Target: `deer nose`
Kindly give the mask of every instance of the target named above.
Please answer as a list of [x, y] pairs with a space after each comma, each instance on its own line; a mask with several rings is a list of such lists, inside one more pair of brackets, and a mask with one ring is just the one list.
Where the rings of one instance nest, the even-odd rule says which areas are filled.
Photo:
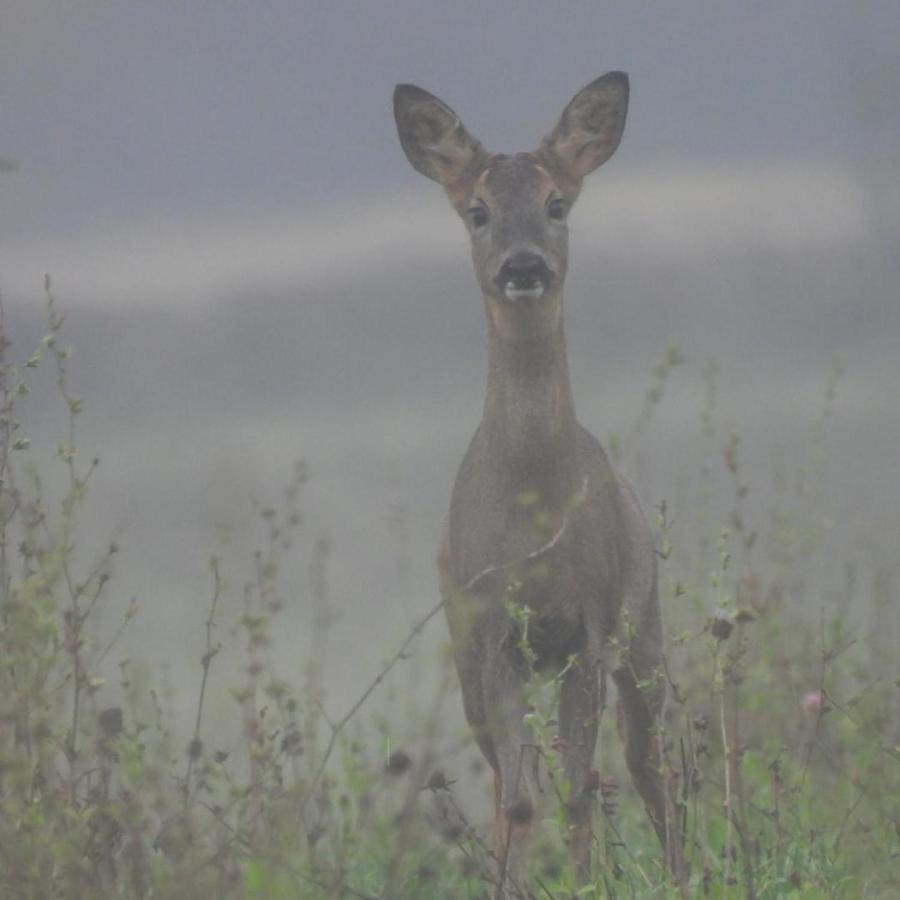
[[502, 290], [511, 287], [516, 290], [527, 290], [539, 286], [546, 288], [552, 279], [552, 273], [542, 256], [532, 252], [521, 252], [513, 255], [504, 262], [495, 280], [498, 287]]

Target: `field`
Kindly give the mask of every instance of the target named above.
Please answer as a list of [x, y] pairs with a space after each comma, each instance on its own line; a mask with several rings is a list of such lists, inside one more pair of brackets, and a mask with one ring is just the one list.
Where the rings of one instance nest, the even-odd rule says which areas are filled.
[[[125, 632], [141, 627], [136, 607], [116, 595], [118, 545], [85, 546], [81, 523], [104, 468], [78, 451], [83, 401], [72, 393], [63, 319], [48, 289], [49, 317], [44, 339], [30, 354], [2, 345], [0, 444], [0, 894], [5, 897], [487, 898], [497, 866], [488, 822], [492, 794], [489, 773], [457, 724], [459, 700], [439, 607], [426, 611], [365, 678], [339, 718], [329, 714], [326, 662], [333, 619], [329, 588], [330, 549], [305, 519], [304, 494], [310, 474], [301, 462], [288, 474], [279, 501], [254, 509], [256, 542], [247, 555], [227, 543], [209, 565], [209, 594], [196, 652], [190, 734], [174, 727], [170, 691], [158, 682], [152, 661], [131, 656], [118, 666], [118, 685], [98, 677]], [[566, 794], [554, 742], [554, 677], [534, 678], [531, 724], [543, 762], [544, 803], [534, 848], [528, 897], [888, 898], [900, 895], [900, 683], [896, 659], [898, 562], [888, 546], [848, 544], [830, 502], [828, 435], [841, 387], [841, 365], [836, 361], [824, 382], [799, 455], [778, 458], [766, 484], [750, 483], [740, 433], [721, 433], [718, 366], [705, 364], [697, 418], [707, 450], [670, 502], [656, 509], [669, 648], [664, 672], [670, 702], [660, 729], [667, 748], [665, 768], [686, 833], [689, 875], [675, 885], [660, 867], [658, 845], [623, 768], [612, 693], [601, 727], [593, 885], [577, 889], [568, 866], [560, 798]], [[55, 473], [42, 473], [20, 408], [35, 374], [50, 372], [64, 407]], [[622, 462], [640, 456], [645, 430], [664, 405], [671, 373], [688, 363], [670, 346], [648, 380], [644, 406], [609, 452]], [[309, 623], [288, 676], [274, 654], [288, 594], [301, 594]], [[304, 585], [285, 585], [287, 562], [300, 546], [313, 559]], [[226, 742], [215, 722], [224, 715], [238, 724]], [[208, 708], [213, 685], [228, 696], [227, 707]], [[115, 628], [95, 628], [101, 610]]]

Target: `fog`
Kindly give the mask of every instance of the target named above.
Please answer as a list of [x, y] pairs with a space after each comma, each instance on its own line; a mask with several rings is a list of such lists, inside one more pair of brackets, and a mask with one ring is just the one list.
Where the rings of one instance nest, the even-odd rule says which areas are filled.
[[[836, 353], [844, 366], [828, 438], [829, 504], [850, 556], [896, 547], [898, 528], [900, 193], [900, 16], [894, 3], [735, 4], [710, 14], [708, 5], [572, 3], [175, 4], [6, 0], [0, 18], [0, 157], [18, 162], [0, 173], [0, 286], [14, 354], [23, 360], [44, 333], [44, 273], [51, 273], [70, 344], [72, 390], [85, 401], [77, 438], [82, 458], [100, 457], [82, 534], [85, 547], [121, 546], [103, 626], [112, 631], [132, 596], [142, 611], [113, 656], [139, 655], [188, 691], [177, 702], [191, 707], [210, 589], [207, 560], [213, 551], [228, 557], [233, 584], [225, 615], [239, 615], [241, 579], [254, 545], [252, 501], [277, 498], [297, 458], [309, 462], [304, 528], [285, 572], [290, 604], [276, 647], [283, 675], [296, 675], [307, 622], [305, 573], [316, 537], [332, 541], [328, 586], [336, 609], [328, 704], [340, 713], [437, 598], [434, 558], [455, 469], [480, 415], [485, 365], [484, 324], [464, 232], [437, 187], [410, 169], [396, 139], [389, 97], [396, 81], [416, 82], [444, 98], [492, 151], [532, 147], [580, 87], [609, 68], [629, 71], [633, 91], [625, 137], [614, 159], [587, 182], [573, 215], [566, 311], [575, 398], [581, 420], [603, 440], [631, 429], [668, 340], [686, 354], [631, 464], [647, 508], [676, 498], [701, 452], [702, 367], [709, 358], [720, 362], [719, 437], [736, 430], [755, 484], [770, 483], [773, 454], [805, 447]], [[24, 407], [25, 429], [49, 470], [66, 418], [45, 372]]]

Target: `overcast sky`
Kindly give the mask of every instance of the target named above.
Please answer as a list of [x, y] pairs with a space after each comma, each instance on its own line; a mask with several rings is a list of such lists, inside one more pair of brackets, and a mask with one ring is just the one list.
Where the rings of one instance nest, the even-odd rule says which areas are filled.
[[608, 69], [626, 69], [634, 91], [620, 167], [770, 166], [783, 162], [853, 162], [867, 164], [896, 154], [900, 99], [900, 13], [895, 0], [725, 3], [530, 2], [526, 0], [327, 2], [300, 0], [155, 2], [92, 0], [3, 0], [0, 4], [0, 156], [20, 162], [19, 171], [0, 180], [0, 242], [90, 233], [110, 234], [137, 227], [306, 214], [378, 200], [411, 187], [410, 171], [397, 146], [390, 110], [391, 89], [397, 81], [414, 81], [442, 96], [491, 149], [522, 149], [534, 144], [577, 88]]

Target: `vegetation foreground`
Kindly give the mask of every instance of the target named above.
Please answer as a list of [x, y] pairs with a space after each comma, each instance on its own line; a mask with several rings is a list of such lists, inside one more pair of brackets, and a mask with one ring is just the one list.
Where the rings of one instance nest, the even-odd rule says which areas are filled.
[[[410, 627], [339, 720], [327, 716], [323, 652], [332, 618], [327, 589], [328, 544], [309, 537], [312, 564], [307, 585], [282, 586], [282, 562], [310, 532], [300, 513], [306, 467], [298, 464], [279, 505], [259, 508], [261, 540], [245, 584], [231, 584], [241, 560], [212, 559], [204, 643], [198, 649], [194, 733], [175, 735], [163, 694], [137, 659], [120, 663], [120, 685], [106, 685], [97, 673], [138, 610], [116, 602], [113, 577], [117, 546], [84, 547], [80, 520], [99, 461], [82, 462], [74, 439], [82, 402], [70, 393], [60, 316], [47, 286], [50, 325], [39, 349], [16, 366], [0, 327], [0, 897], [27, 898], [489, 898], [497, 875], [492, 836], [482, 819], [491, 806], [490, 778], [458, 726], [445, 726], [458, 690], [447, 658], [441, 610], [436, 604]], [[663, 603], [667, 613], [668, 653], [662, 678], [668, 687], [665, 772], [685, 828], [689, 875], [682, 886], [672, 883], [660, 866], [658, 844], [623, 767], [613, 697], [602, 723], [602, 767], [596, 774], [595, 884], [578, 890], [570, 873], [560, 803], [566, 794], [552, 714], [558, 675], [533, 678], [530, 724], [542, 760], [544, 804], [532, 861], [529, 895], [536, 898], [602, 897], [871, 898], [900, 896], [900, 682], [897, 663], [897, 561], [868, 546], [837, 550], [829, 529], [826, 439], [841, 370], [835, 365], [811, 423], [805, 459], [778, 463], [761, 505], [745, 476], [738, 435], [719, 436], [716, 366], [710, 362], [702, 371], [704, 390], [698, 421], [709, 450], [684, 499], [658, 509]], [[33, 369], [50, 366], [67, 411], [58, 456], [65, 486], [60, 493], [45, 487], [19, 412]], [[305, 648], [289, 680], [276, 673], [271, 652], [287, 592], [305, 604], [308, 633], [291, 641]], [[620, 459], [633, 454], [681, 356], [671, 347], [655, 372], [631, 433], [610, 445]], [[242, 724], [234, 746], [219, 746], [214, 713], [203, 709], [212, 685], [226, 684]], [[386, 700], [412, 682], [434, 684], [434, 694], [399, 710]], [[222, 597], [238, 595], [244, 612], [228, 622]], [[226, 651], [217, 635], [235, 629], [243, 647]], [[121, 622], [113, 634], [101, 638], [100, 612]], [[527, 643], [527, 610], [512, 611]]]

